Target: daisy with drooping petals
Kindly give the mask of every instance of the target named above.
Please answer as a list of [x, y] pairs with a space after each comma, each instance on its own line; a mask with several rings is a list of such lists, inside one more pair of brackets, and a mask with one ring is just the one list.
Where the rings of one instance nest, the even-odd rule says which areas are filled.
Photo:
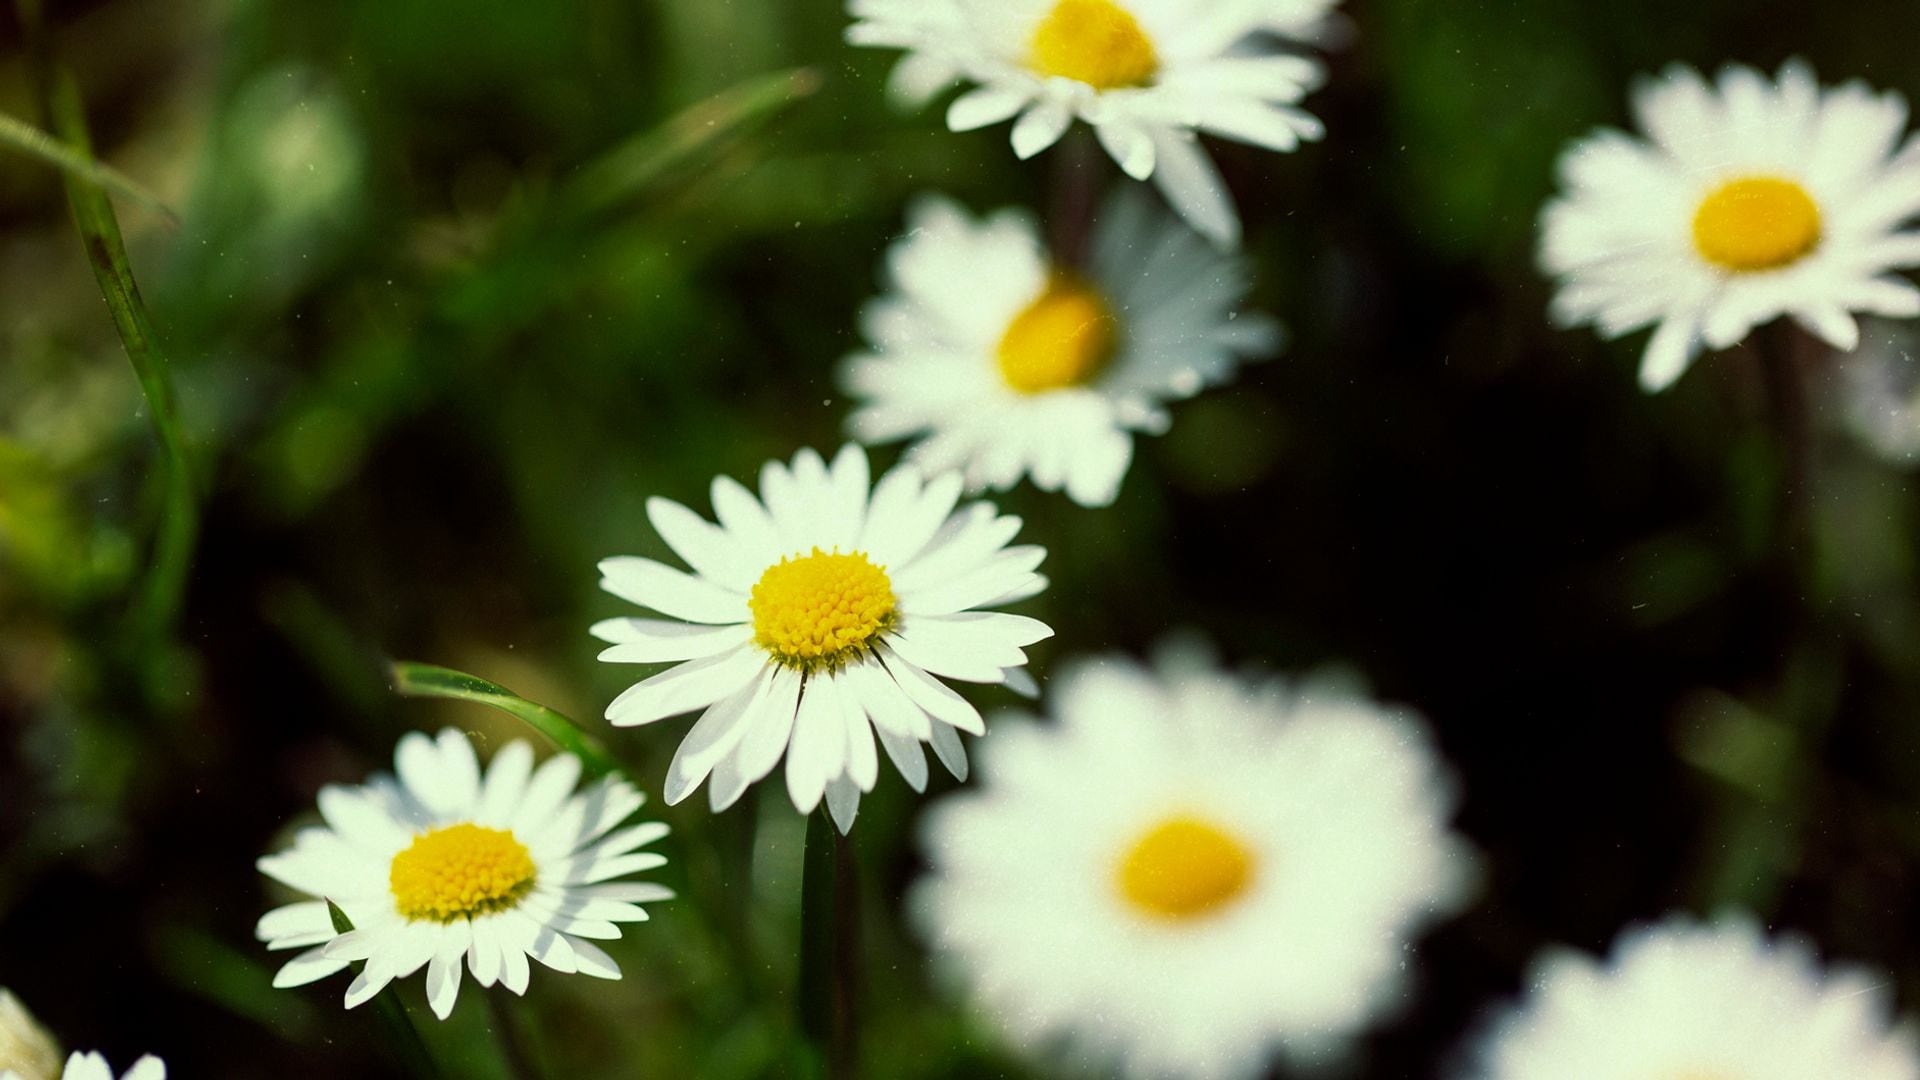
[[1261, 1076], [1277, 1052], [1300, 1064], [1334, 1058], [1360, 1029], [1403, 994], [1410, 939], [1424, 924], [1461, 906], [1471, 877], [1473, 856], [1446, 828], [1453, 798], [1418, 718], [1347, 693], [1236, 678], [1195, 655], [1167, 654], [1153, 672], [1119, 658], [1085, 664], [1056, 679], [1056, 724], [999, 723], [980, 761], [981, 785], [932, 809], [925, 837], [932, 871], [913, 893], [913, 912], [943, 962], [972, 989], [976, 1005], [1022, 1049], [1063, 1051], [1097, 1075], [1205, 1079]]
[[862, 316], [871, 351], [846, 360], [842, 382], [866, 403], [847, 421], [851, 433], [874, 444], [919, 435], [909, 458], [928, 471], [962, 470], [971, 490], [1010, 488], [1025, 474], [1044, 490], [1063, 490], [1084, 506], [1111, 504], [1131, 460], [1133, 431], [1162, 434], [1170, 423], [1164, 404], [1228, 380], [1238, 363], [1270, 353], [1278, 346], [1279, 326], [1264, 316], [1236, 311], [1249, 286], [1246, 264], [1211, 248], [1184, 226], [1129, 192], [1114, 200], [1098, 222], [1089, 270], [1083, 275], [1053, 261], [1031, 216], [1012, 209], [978, 220], [944, 197], [924, 197], [909, 213], [907, 234], [888, 253], [889, 294], [872, 301]]
[[1471, 1076], [1477, 1080], [1798, 1080], [1813, 1076], [1857, 1080], [1917, 1080], [1920, 1076], [1920, 1050], [1910, 1024], [1893, 1025], [1886, 979], [1865, 971], [1822, 971], [1810, 947], [1790, 938], [1769, 941], [1750, 918], [1727, 919], [1711, 926], [1676, 918], [1621, 934], [1607, 963], [1567, 950], [1552, 952], [1535, 966], [1528, 1000], [1498, 1023], [1481, 1046]]
[[[411, 732], [400, 740], [395, 755], [396, 775], [376, 774], [366, 785], [324, 787], [317, 802], [326, 825], [301, 829], [291, 849], [260, 859], [259, 870], [277, 881], [320, 899], [293, 903], [265, 914], [255, 932], [272, 950], [303, 948], [274, 978], [275, 987], [301, 986], [366, 961], [344, 996], [348, 1009], [366, 1002], [390, 982], [426, 967], [427, 1001], [442, 1020], [454, 1007], [464, 964], [483, 988], [498, 982], [516, 994], [525, 994], [532, 957], [555, 971], [618, 980], [620, 967], [590, 939], [617, 939], [620, 923], [647, 920], [642, 903], [671, 899], [671, 890], [653, 883], [614, 880], [665, 864], [665, 856], [639, 850], [668, 833], [658, 821], [623, 825], [645, 800], [627, 781], [608, 776], [576, 792], [583, 768], [579, 757], [559, 752], [535, 768], [532, 748], [518, 740], [500, 749], [482, 775], [472, 744], [461, 732], [447, 728], [435, 739]], [[337, 934], [325, 900], [338, 904], [355, 929]]]
[[[63, 1071], [58, 1074], [58, 1080], [116, 1080], [116, 1075], [107, 1060], [101, 1054], [75, 1052], [67, 1058]], [[146, 1055], [137, 1060], [128, 1071], [120, 1075], [119, 1080], [165, 1080], [167, 1073], [164, 1063], [157, 1057]], [[0, 1080], [42, 1080], [42, 1078], [29, 1075], [25, 1076], [11, 1069], [0, 1070]], [[44, 1080], [55, 1080], [53, 1074], [45, 1074]]]
[[1838, 350], [1851, 351], [1860, 338], [1854, 312], [1904, 317], [1920, 315], [1920, 290], [1891, 271], [1920, 264], [1920, 232], [1903, 228], [1920, 210], [1920, 140], [1904, 139], [1908, 105], [1897, 93], [1876, 94], [1858, 82], [1823, 91], [1806, 65], [1793, 61], [1771, 82], [1752, 68], [1730, 65], [1711, 86], [1695, 71], [1678, 66], [1638, 87], [1632, 104], [1649, 141], [1608, 129], [1575, 143], [1560, 162], [1564, 190], [1543, 211], [1541, 266], [1560, 280], [1551, 315], [1562, 326], [1592, 323], [1608, 339], [1654, 325], [1639, 377], [1647, 391], [1661, 390], [1683, 373], [1701, 347], [1724, 349], [1739, 343], [1757, 326], [1786, 315]]
[[608, 558], [600, 564], [606, 591], [671, 618], [615, 618], [594, 625], [593, 634], [610, 643], [601, 660], [676, 665], [627, 689], [605, 712], [615, 725], [632, 726], [704, 709], [673, 758], [665, 785], [665, 801], [678, 804], [711, 775], [710, 801], [720, 812], [785, 757], [787, 792], [803, 814], [825, 799], [843, 833], [851, 827], [860, 792], [871, 791], [879, 771], [874, 737], [915, 791], [925, 789], [924, 741], [958, 779], [968, 770], [958, 732], [985, 733], [979, 712], [941, 679], [1026, 686], [1024, 647], [1052, 635], [1048, 626], [1023, 616], [981, 609], [1036, 595], [1047, 583], [1035, 570], [1046, 554], [1039, 546], [1006, 547], [1021, 523], [982, 502], [954, 510], [963, 481], [953, 473], [926, 482], [912, 465], [898, 466], [870, 487], [868, 458], [851, 444], [828, 465], [812, 449], [762, 467], [759, 499], [728, 477], [715, 478], [711, 490], [718, 526], [678, 503], [655, 497], [646, 505], [651, 522], [692, 574], [643, 557]]
[[979, 85], [954, 100], [946, 115], [952, 131], [973, 130], [1015, 118], [1011, 142], [1018, 157], [1030, 158], [1057, 142], [1077, 117], [1090, 125], [1104, 148], [1127, 174], [1138, 180], [1153, 179], [1170, 201], [1201, 233], [1224, 246], [1238, 242], [1240, 224], [1229, 193], [1196, 135], [1204, 132], [1283, 152], [1323, 135], [1321, 122], [1296, 106], [1324, 75], [1316, 60], [1278, 52], [1267, 38], [1262, 6], [1241, 0], [851, 0], [850, 43], [907, 50], [891, 84], [896, 94], [918, 103], [963, 79]]

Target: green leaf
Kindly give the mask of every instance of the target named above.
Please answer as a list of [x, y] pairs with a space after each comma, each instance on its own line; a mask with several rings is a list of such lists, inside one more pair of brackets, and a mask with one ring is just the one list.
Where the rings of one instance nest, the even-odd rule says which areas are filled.
[[686, 109], [651, 130], [635, 136], [582, 168], [563, 192], [563, 204], [576, 212], [597, 213], [640, 198], [671, 177], [695, 172], [737, 137], [750, 133], [816, 92], [822, 80], [814, 69], [801, 68], [755, 78]]
[[[144, 641], [169, 630], [180, 608], [198, 530], [198, 510], [170, 368], [148, 309], [135, 282], [111, 201], [103, 184], [83, 170], [63, 170], [62, 174], [74, 222], [118, 333], [145, 395], [149, 416], [162, 447], [163, 514], [151, 567], [134, 610], [134, 627]], [[71, 73], [55, 61], [39, 4], [33, 0], [18, 0], [16, 5], [27, 42], [31, 71], [39, 100], [59, 143], [82, 163], [93, 163], [92, 145], [79, 92]]]
[[[438, 1080], [440, 1073], [421, 1037], [390, 984], [374, 996], [370, 1003], [381, 1022], [388, 1047], [407, 1074], [422, 1080]], [[338, 905], [328, 898], [326, 902], [331, 921], [337, 933], [344, 934], [354, 929], [352, 922]], [[364, 963], [355, 962], [351, 966], [357, 975], [364, 967]]]
[[590, 776], [617, 774], [631, 778], [630, 772], [619, 763], [602, 744], [561, 713], [521, 697], [496, 684], [456, 670], [416, 662], [396, 661], [391, 667], [393, 689], [402, 696], [448, 698], [486, 705], [514, 716], [542, 733], [563, 749], [581, 758]]
[[154, 194], [123, 174], [70, 147], [47, 133], [13, 116], [0, 111], [0, 145], [41, 161], [86, 184], [116, 193], [164, 219], [171, 228], [180, 225], [177, 215]]

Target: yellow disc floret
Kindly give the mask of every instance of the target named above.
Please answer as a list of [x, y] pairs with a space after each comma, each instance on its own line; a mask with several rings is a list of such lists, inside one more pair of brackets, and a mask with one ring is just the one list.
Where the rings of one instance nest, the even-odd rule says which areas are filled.
[[1822, 235], [1822, 218], [1818, 206], [1803, 186], [1790, 180], [1770, 177], [1748, 177], [1724, 183], [1702, 201], [1693, 220], [1693, 236], [1699, 255], [1718, 266], [1736, 272], [1754, 272], [1774, 269], [1794, 263], [1817, 247]]
[[1039, 24], [1030, 43], [1030, 66], [1040, 74], [1078, 80], [1101, 90], [1141, 86], [1151, 81], [1160, 66], [1154, 45], [1132, 14], [1111, 0], [1059, 0]]
[[824, 553], [816, 546], [808, 555], [784, 559], [767, 569], [753, 588], [749, 602], [754, 617], [755, 641], [785, 665], [806, 669], [820, 667], [837, 668], [876, 643], [872, 639], [894, 623], [896, 602], [886, 570], [870, 562], [864, 553]]
[[1116, 884], [1120, 896], [1137, 911], [1155, 919], [1179, 921], [1197, 919], [1217, 912], [1240, 896], [1251, 882], [1254, 870], [1254, 855], [1239, 840], [1213, 824], [1192, 816], [1171, 817], [1146, 832], [1125, 852], [1117, 867]]
[[390, 868], [390, 887], [400, 913], [409, 919], [445, 922], [506, 910], [516, 905], [533, 886], [537, 871], [528, 849], [510, 832], [463, 822], [417, 835], [411, 846], [394, 856]]
[[1112, 358], [1117, 342], [1115, 318], [1101, 295], [1070, 274], [1055, 272], [1044, 292], [1010, 322], [999, 344], [997, 354], [1000, 372], [1007, 385], [1018, 392], [1033, 394], [1084, 384], [1098, 374]]

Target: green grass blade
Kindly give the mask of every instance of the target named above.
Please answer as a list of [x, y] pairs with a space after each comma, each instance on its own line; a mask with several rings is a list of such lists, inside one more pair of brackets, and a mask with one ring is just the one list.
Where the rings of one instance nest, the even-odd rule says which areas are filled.
[[670, 177], [690, 171], [737, 138], [756, 129], [817, 92], [822, 79], [814, 69], [802, 68], [757, 77], [683, 110], [655, 128], [635, 136], [584, 167], [563, 192], [563, 203], [572, 211], [590, 214], [641, 198]]
[[157, 196], [116, 170], [72, 149], [54, 137], [13, 116], [0, 111], [0, 146], [39, 160], [85, 183], [117, 194], [161, 217], [172, 227], [179, 226], [179, 218]]
[[[169, 630], [181, 606], [198, 529], [198, 509], [169, 364], [131, 270], [108, 191], [82, 171], [61, 171], [73, 218], [110, 314], [146, 398], [149, 416], [161, 445], [162, 519], [150, 569], [135, 607], [134, 624], [143, 641]], [[55, 138], [82, 161], [93, 161], [92, 145], [78, 89], [70, 74], [54, 61], [38, 0], [18, 0], [16, 5], [26, 36], [36, 90]]]
[[[416, 1027], [412, 1023], [391, 985], [375, 995], [369, 1003], [380, 1020], [388, 1048], [407, 1074], [420, 1080], [438, 1080], [440, 1073]], [[344, 934], [354, 929], [351, 919], [329, 898], [326, 902], [335, 931]], [[358, 974], [365, 965], [357, 962], [350, 966]]]
[[397, 661], [391, 667], [393, 689], [403, 696], [448, 698], [486, 705], [512, 715], [539, 731], [563, 749], [581, 758], [589, 775], [597, 777], [609, 774], [631, 775], [599, 741], [585, 732], [572, 720], [555, 710], [523, 698], [496, 684], [456, 670], [415, 662]]

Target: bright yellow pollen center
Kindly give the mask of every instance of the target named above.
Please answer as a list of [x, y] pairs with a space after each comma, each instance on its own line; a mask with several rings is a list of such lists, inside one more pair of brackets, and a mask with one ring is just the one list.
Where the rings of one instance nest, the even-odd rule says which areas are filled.
[[999, 344], [997, 354], [1000, 371], [1008, 387], [1023, 393], [1034, 394], [1083, 384], [1098, 374], [1111, 358], [1116, 348], [1116, 320], [1101, 296], [1069, 274], [1055, 272], [1045, 291], [1010, 322]]
[[1734, 272], [1754, 272], [1779, 268], [1799, 260], [1817, 246], [1823, 233], [1820, 209], [1804, 188], [1793, 181], [1769, 177], [1750, 177], [1727, 182], [1711, 193], [1699, 206], [1693, 222], [1694, 242], [1702, 258]]
[[871, 639], [892, 623], [896, 602], [888, 575], [861, 553], [823, 553], [816, 547], [807, 555], [782, 561], [766, 570], [753, 589], [749, 602], [754, 618], [755, 640], [781, 662], [800, 667], [838, 666], [856, 653], [871, 647]]
[[1169, 818], [1141, 836], [1123, 856], [1117, 870], [1117, 887], [1122, 897], [1141, 913], [1160, 919], [1187, 921], [1214, 913], [1240, 896], [1251, 882], [1254, 869], [1253, 854], [1234, 837], [1203, 820], [1185, 816]]
[[1131, 14], [1111, 0], [1060, 0], [1039, 24], [1031, 42], [1029, 65], [1040, 74], [1077, 80], [1102, 90], [1146, 85], [1154, 76], [1160, 66], [1154, 45]]
[[411, 920], [455, 921], [461, 918], [504, 910], [515, 906], [533, 885], [537, 870], [527, 848], [510, 832], [463, 822], [418, 835], [411, 846], [394, 856], [390, 868], [389, 883], [400, 913]]

